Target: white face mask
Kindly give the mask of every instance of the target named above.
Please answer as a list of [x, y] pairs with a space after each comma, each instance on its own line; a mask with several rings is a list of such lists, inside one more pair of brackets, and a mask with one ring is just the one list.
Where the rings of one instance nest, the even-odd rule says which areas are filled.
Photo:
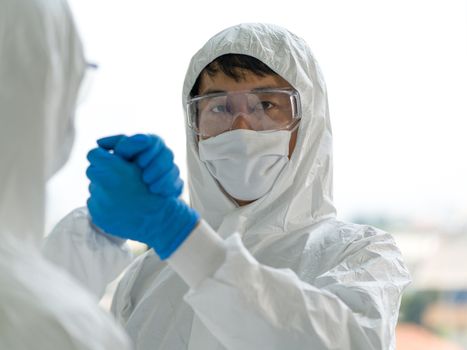
[[218, 181], [225, 191], [235, 199], [248, 201], [260, 198], [270, 191], [281, 172], [288, 163], [289, 146], [291, 131], [285, 130], [270, 132], [261, 132], [250, 130], [239, 129], [232, 131], [226, 132], [215, 137], [199, 141], [199, 157], [206, 165], [210, 173]]

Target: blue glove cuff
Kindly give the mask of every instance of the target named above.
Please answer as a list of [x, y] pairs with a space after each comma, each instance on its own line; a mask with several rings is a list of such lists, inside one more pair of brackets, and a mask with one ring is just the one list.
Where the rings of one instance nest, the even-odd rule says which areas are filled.
[[187, 221], [185, 224], [180, 230], [176, 236], [172, 238], [170, 242], [167, 246], [162, 247], [152, 246], [162, 261], [168, 258], [172, 255], [191, 233], [198, 223], [200, 218], [199, 214], [196, 211], [189, 207], [187, 207], [188, 210]]

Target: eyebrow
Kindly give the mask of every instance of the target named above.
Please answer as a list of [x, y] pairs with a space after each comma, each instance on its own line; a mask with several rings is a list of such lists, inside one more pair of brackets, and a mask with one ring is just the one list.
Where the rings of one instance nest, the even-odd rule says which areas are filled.
[[[289, 87], [282, 87], [267, 85], [264, 86], [259, 87], [249, 90], [252, 91], [256, 91], [266, 89], [284, 89]], [[203, 95], [215, 93], [226, 93], [229, 91], [218, 89], [208, 89], [201, 94]]]
[[201, 94], [199, 95], [203, 95], [215, 93], [224, 93], [228, 91], [217, 89], [208, 89]]

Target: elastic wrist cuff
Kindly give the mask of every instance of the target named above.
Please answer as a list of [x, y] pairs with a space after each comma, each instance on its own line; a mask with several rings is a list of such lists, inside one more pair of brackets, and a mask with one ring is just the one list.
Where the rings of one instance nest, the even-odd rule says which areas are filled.
[[177, 250], [168, 260], [169, 264], [191, 288], [195, 289], [204, 279], [211, 277], [224, 262], [226, 254], [226, 246], [223, 239], [201, 218], [198, 225], [189, 236]]

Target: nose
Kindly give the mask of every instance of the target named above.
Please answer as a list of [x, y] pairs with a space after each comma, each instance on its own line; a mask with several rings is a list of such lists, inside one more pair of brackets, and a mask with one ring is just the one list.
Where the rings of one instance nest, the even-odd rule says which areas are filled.
[[231, 130], [244, 129], [249, 130], [253, 130], [252, 126], [249, 119], [248, 115], [244, 113], [238, 113], [234, 118], [233, 122], [232, 123]]
[[242, 129], [253, 130], [250, 119], [249, 115], [250, 111], [249, 108], [248, 99], [246, 95], [240, 94], [233, 94], [229, 96], [229, 102], [233, 115], [233, 119], [231, 127], [231, 130]]

